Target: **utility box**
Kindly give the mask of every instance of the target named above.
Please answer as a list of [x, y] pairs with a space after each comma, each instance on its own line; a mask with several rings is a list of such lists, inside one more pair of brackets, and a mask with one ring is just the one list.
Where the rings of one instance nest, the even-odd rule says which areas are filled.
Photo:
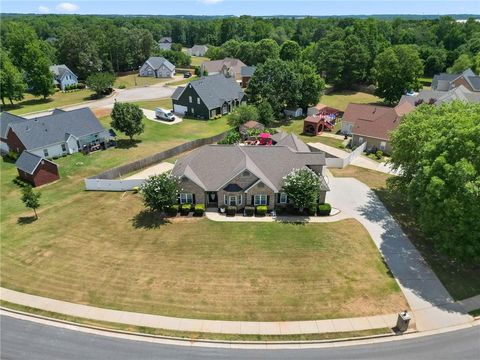
[[408, 328], [411, 317], [406, 310], [398, 314], [397, 323], [396, 328], [397, 326], [398, 331], [403, 332], [405, 332]]

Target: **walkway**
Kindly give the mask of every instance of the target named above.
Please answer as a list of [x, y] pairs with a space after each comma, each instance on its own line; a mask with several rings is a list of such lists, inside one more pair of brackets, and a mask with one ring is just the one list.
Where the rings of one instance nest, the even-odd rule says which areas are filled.
[[106, 309], [66, 302], [27, 294], [3, 288], [0, 288], [0, 298], [4, 301], [71, 316], [123, 324], [189, 332], [205, 332], [230, 334], [285, 335], [342, 332], [346, 332], [395, 327], [397, 315], [391, 314], [366, 317], [325, 320], [275, 322], [257, 322], [206, 320], [168, 317], [164, 316]]
[[277, 216], [275, 219], [271, 216], [243, 216], [242, 214], [238, 214], [234, 216], [228, 216], [218, 213], [217, 209], [209, 209], [205, 212], [205, 216], [210, 220], [220, 222], [279, 222], [302, 223], [322, 223], [335, 222], [346, 219], [351, 218], [351, 217], [341, 212], [337, 209], [332, 209], [332, 215], [328, 216]]
[[457, 302], [461, 305], [462, 305], [465, 310], [466, 311], [470, 312], [471, 311], [480, 309], [480, 295], [476, 295], [478, 296], [470, 297], [470, 298], [459, 301]]

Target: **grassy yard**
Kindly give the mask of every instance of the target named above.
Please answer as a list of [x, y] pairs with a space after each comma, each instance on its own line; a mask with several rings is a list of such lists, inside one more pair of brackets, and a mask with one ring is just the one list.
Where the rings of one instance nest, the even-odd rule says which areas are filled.
[[64, 93], [59, 91], [45, 100], [40, 97], [35, 97], [30, 94], [25, 94], [25, 99], [19, 102], [14, 102], [14, 106], [8, 105], [1, 107], [1, 111], [8, 111], [14, 114], [20, 115], [32, 112], [43, 111], [50, 109], [56, 108], [83, 102], [91, 100], [90, 96], [94, 93], [89, 90], [81, 90], [77, 91]]
[[198, 77], [195, 75], [193, 75], [189, 78], [183, 78], [183, 79], [170, 82], [166, 83], [166, 85], [171, 86], [177, 86], [186, 84], [192, 81], [197, 79]]
[[376, 103], [380, 104], [382, 100], [378, 97], [364, 92], [349, 91], [344, 91], [334, 92], [321, 96], [320, 102], [324, 104], [338, 109], [344, 111], [349, 103], [363, 103], [367, 104]]
[[166, 109], [172, 109], [172, 100], [169, 98], [163, 98], [165, 99], [154, 100], [140, 101], [135, 103], [138, 105], [142, 108], [153, 110], [155, 110], [156, 107], [160, 107]]
[[391, 175], [386, 174], [354, 166], [349, 166], [344, 169], [329, 169], [334, 176], [353, 177], [363, 182], [373, 189], [410, 239], [414, 244], [450, 293], [457, 300], [459, 300], [480, 294], [479, 267], [474, 265], [468, 267], [464, 265], [453, 261], [437, 251], [430, 240], [425, 237], [409, 210], [408, 206], [403, 195], [386, 190], [386, 181]]
[[141, 77], [136, 74], [129, 74], [131, 75], [118, 76], [115, 81], [114, 86], [116, 88], [122, 86], [125, 88], [140, 87], [152, 85], [169, 81], [172, 78], [165, 78], [145, 77]]
[[205, 57], [200, 57], [192, 56], [191, 59], [191, 66], [200, 66], [203, 62], [211, 60], [209, 58]]

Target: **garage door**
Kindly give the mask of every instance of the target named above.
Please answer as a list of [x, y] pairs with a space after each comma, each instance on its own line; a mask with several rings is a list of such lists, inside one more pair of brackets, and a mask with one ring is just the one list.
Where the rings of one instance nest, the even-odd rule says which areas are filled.
[[174, 109], [173, 109], [175, 113], [182, 115], [186, 115], [185, 114], [187, 111], [187, 107], [185, 106], [180, 105], [176, 104], [174, 104]]

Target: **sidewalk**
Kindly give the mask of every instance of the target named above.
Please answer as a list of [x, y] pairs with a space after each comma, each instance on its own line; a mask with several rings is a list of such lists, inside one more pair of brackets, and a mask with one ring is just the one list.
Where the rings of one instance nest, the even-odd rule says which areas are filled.
[[343, 332], [348, 332], [384, 328], [393, 328], [396, 324], [397, 314], [392, 314], [363, 317], [325, 320], [266, 322], [227, 321], [178, 318], [99, 308], [56, 300], [23, 293], [3, 288], [0, 288], [0, 298], [4, 301], [71, 316], [130, 325], [189, 332], [198, 332], [252, 335], [286, 335]]
[[471, 297], [457, 302], [465, 309], [468, 312], [475, 310], [480, 309], [480, 295], [476, 295], [478, 296]]
[[241, 214], [237, 214], [234, 216], [228, 216], [218, 213], [217, 209], [209, 209], [205, 212], [205, 216], [211, 221], [224, 222], [280, 222], [303, 223], [322, 223], [335, 222], [346, 219], [351, 218], [351, 217], [341, 212], [337, 209], [332, 209], [332, 215], [328, 216], [277, 216], [275, 220], [272, 216], [265, 216], [261, 217], [253, 216], [244, 216]]

